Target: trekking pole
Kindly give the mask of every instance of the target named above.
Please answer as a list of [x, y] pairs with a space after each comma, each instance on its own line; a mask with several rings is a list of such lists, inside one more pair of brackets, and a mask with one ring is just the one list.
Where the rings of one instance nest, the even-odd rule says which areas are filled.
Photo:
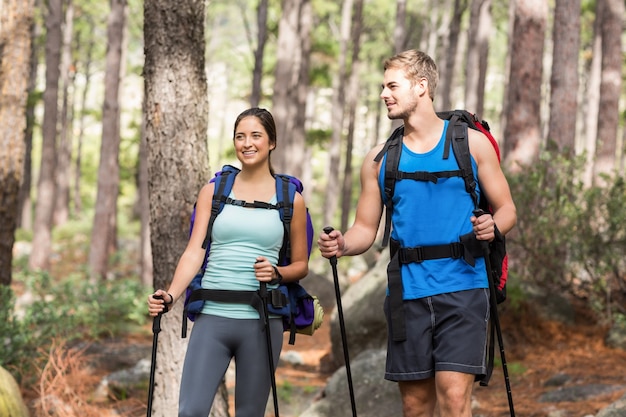
[[262, 301], [263, 317], [266, 336], [266, 342], [268, 355], [268, 359], [273, 397], [273, 401], [275, 417], [279, 417], [278, 398], [276, 389], [275, 368], [273, 360], [273, 353], [270, 329], [269, 314], [267, 305], [268, 301], [267, 282], [260, 282], [260, 287], [259, 294]]
[[[155, 380], [156, 361], [158, 341], [158, 334], [160, 333], [161, 329], [160, 325], [161, 319], [163, 313], [168, 311], [167, 305], [164, 305], [164, 311], [160, 312], [153, 320], [152, 330], [153, 334], [153, 342], [152, 349], [151, 364], [149, 384], [148, 400], [147, 407], [147, 417], [151, 417]], [[156, 299], [164, 299], [159, 295], [153, 297]]]
[[[354, 392], [351, 373], [349, 355], [347, 343], [347, 339], [343, 314], [337, 267], [337, 256], [332, 256], [329, 260], [332, 268], [335, 291], [337, 306], [338, 317], [340, 326], [341, 336], [345, 363], [352, 411], [353, 417], [357, 416]], [[323, 229], [324, 233], [329, 234], [334, 230], [331, 226], [328, 226]]]
[[[489, 242], [485, 240], [481, 240], [480, 243], [482, 247], [486, 268], [490, 292], [490, 304], [492, 319], [495, 327], [500, 353], [507, 394], [510, 416], [515, 417], [515, 413], [514, 408], [511, 388], [504, 348], [502, 335], [497, 307], [495, 284], [493, 278], [493, 273], [491, 265]], [[478, 217], [486, 213], [481, 209], [477, 209], [473, 211], [474, 216]]]

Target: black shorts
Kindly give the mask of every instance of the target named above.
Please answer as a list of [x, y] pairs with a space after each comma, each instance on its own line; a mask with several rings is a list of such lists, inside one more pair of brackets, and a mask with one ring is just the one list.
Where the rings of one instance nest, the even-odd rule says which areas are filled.
[[407, 339], [398, 343], [394, 341], [389, 319], [388, 298], [385, 302], [385, 313], [388, 325], [388, 344], [385, 379], [393, 381], [420, 380], [434, 377], [437, 371], [453, 371], [476, 375], [478, 379], [486, 373], [486, 358], [488, 337], [489, 307], [489, 289], [475, 289], [404, 301]]

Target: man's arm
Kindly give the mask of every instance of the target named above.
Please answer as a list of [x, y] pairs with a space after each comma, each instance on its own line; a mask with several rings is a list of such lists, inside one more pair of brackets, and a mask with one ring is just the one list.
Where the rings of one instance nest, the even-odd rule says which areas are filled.
[[378, 181], [379, 162], [375, 162], [374, 158], [383, 146], [382, 144], [372, 149], [366, 156], [360, 172], [361, 192], [358, 201], [354, 224], [343, 234], [339, 231], [335, 230], [328, 235], [322, 231], [318, 240], [318, 247], [325, 258], [357, 255], [366, 251], [371, 247], [375, 240], [382, 213], [383, 207]]
[[[513, 201], [508, 183], [505, 177], [492, 144], [489, 141], [482, 133], [469, 129], [469, 141], [471, 153], [476, 161], [478, 168], [478, 179], [483, 192], [493, 210], [493, 220], [502, 234], [506, 234], [515, 226], [517, 218], [515, 205]], [[489, 223], [484, 220], [478, 224], [475, 223], [475, 228], [479, 237], [481, 230], [490, 234], [487, 240], [493, 239], [493, 229], [489, 230], [489, 224], [482, 223]], [[481, 224], [484, 228], [480, 228]]]

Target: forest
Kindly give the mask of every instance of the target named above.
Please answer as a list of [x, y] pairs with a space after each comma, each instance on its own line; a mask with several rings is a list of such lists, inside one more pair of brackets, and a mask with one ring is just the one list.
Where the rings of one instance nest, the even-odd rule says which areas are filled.
[[[236, 164], [231, 130], [237, 114], [250, 106], [270, 109], [277, 123], [278, 145], [271, 161], [277, 170], [301, 178], [316, 234], [327, 224], [346, 231], [353, 221], [360, 186], [359, 169], [369, 148], [387, 139], [394, 127], [380, 98], [384, 59], [401, 51], [418, 48], [434, 58], [440, 73], [434, 102], [437, 111], [464, 109], [487, 121], [498, 143], [518, 214], [517, 227], [506, 237], [510, 261], [507, 310], [521, 309], [530, 293], [559, 294], [581, 306], [596, 325], [608, 331], [626, 333], [626, 191], [624, 182], [626, 154], [626, 3], [622, 0], [167, 0], [0, 0], [0, 332], [3, 336], [0, 364], [15, 379], [24, 398], [44, 398], [55, 382], [51, 370], [81, 342], [151, 333], [145, 298], [157, 288], [166, 288], [188, 240], [190, 216], [200, 188], [225, 164]], [[155, 416], [175, 415], [185, 340], [180, 338], [181, 302], [169, 314], [163, 316], [159, 355], [163, 365], [156, 374]], [[105, 415], [85, 394], [63, 399], [75, 411], [57, 415]], [[228, 397], [216, 397], [211, 416], [228, 416]], [[40, 402], [27, 402], [32, 416], [49, 415]], [[311, 255], [311, 269], [327, 274], [315, 249]], [[145, 415], [144, 397], [128, 415]]]

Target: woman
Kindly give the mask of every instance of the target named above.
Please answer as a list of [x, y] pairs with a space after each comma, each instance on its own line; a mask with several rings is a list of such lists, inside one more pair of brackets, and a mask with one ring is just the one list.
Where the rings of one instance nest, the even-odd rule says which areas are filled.
[[[179, 417], [205, 417], [209, 414], [213, 399], [232, 358], [236, 360], [235, 409], [236, 417], [263, 417], [271, 385], [266, 336], [259, 322], [259, 313], [251, 305], [243, 304], [207, 301], [193, 327], [185, 359], [180, 390]], [[226, 204], [213, 225], [208, 263], [202, 281], [202, 288], [239, 291], [257, 291], [261, 282], [274, 285], [278, 282], [298, 281], [308, 274], [308, 252], [306, 236], [306, 209], [302, 195], [296, 193], [290, 232], [291, 252], [291, 264], [277, 267], [279, 253], [283, 240], [284, 229], [278, 210], [248, 208]], [[258, 201], [276, 204], [276, 183], [269, 156], [277, 144], [275, 124], [271, 113], [264, 109], [252, 108], [240, 113], [234, 124], [234, 145], [237, 157], [241, 164], [241, 172], [236, 176], [230, 197], [248, 202]], [[201, 266], [206, 253], [202, 246], [206, 228], [194, 227], [188, 244], [178, 263], [171, 285], [167, 291], [159, 289], [148, 298], [150, 316], [156, 316], [179, 299]], [[215, 183], [209, 183], [202, 188], [197, 200], [195, 225], [208, 225]], [[270, 319], [273, 360], [275, 369], [280, 355], [283, 329], [281, 318]]]

